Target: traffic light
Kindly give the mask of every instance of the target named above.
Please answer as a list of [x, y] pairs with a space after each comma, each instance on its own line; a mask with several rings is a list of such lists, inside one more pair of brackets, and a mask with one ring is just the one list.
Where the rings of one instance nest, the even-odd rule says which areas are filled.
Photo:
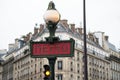
[[49, 65], [44, 65], [44, 71], [45, 69], [44, 74], [45, 75], [44, 80], [49, 80], [51, 74], [50, 67]]

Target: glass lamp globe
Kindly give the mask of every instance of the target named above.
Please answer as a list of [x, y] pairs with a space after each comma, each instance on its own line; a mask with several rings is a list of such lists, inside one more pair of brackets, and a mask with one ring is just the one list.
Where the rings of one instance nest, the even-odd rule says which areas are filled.
[[44, 15], [45, 16], [43, 16], [46, 23], [52, 22], [53, 23], [58, 23], [60, 19], [60, 15], [58, 11], [53, 9], [49, 10], [47, 10]]

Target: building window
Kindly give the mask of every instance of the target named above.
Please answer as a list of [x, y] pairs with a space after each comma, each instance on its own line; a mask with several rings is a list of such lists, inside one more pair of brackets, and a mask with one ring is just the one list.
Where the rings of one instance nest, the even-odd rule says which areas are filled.
[[42, 70], [42, 68], [40, 68], [40, 73]]
[[62, 74], [58, 74], [57, 80], [63, 80], [62, 77], [63, 79], [63, 75]]
[[80, 80], [80, 76], [79, 77], [78, 75], [77, 80]]
[[80, 60], [79, 57], [79, 52], [77, 52], [77, 60], [79, 61]]
[[42, 62], [40, 62], [40, 68], [42, 68]]
[[73, 62], [71, 62], [70, 66], [70, 70], [73, 71]]
[[73, 74], [70, 75], [71, 79], [69, 80], [73, 80]]
[[33, 61], [34, 60], [31, 60], [31, 64]]
[[63, 62], [62, 61], [58, 61], [58, 70], [62, 70]]
[[81, 65], [77, 64], [77, 72], [80, 73], [80, 66]]

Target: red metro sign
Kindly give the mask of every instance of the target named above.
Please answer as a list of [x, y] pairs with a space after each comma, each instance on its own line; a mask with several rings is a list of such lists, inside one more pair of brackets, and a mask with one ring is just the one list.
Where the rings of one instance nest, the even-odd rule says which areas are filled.
[[42, 58], [47, 57], [72, 57], [74, 54], [74, 40], [73, 39], [69, 39], [71, 40], [59, 41], [53, 43], [45, 42], [41, 41], [43, 42], [33, 42], [31, 41], [30, 43], [31, 51], [30, 55], [31, 53], [31, 57], [44, 57]]

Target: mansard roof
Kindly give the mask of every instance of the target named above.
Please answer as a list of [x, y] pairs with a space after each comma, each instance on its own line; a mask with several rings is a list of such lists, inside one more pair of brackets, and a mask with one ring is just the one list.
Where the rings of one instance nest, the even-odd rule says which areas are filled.
[[[75, 24], [67, 24], [67, 21], [65, 20], [61, 20], [57, 25], [56, 33], [66, 33], [80, 40], [84, 40], [83, 32], [82, 30], [82, 32], [77, 29], [82, 29], [83, 30], [83, 28], [75, 28]], [[29, 42], [27, 43], [29, 43], [30, 40], [34, 40], [39, 37], [43, 35], [45, 33], [49, 33], [48, 29], [45, 27], [45, 24], [41, 24], [40, 27], [41, 28], [35, 28], [35, 32], [36, 33], [32, 34], [31, 38], [29, 33], [27, 40], [27, 42], [25, 39], [25, 43]], [[88, 43], [101, 49], [103, 49], [99, 44], [91, 40], [87, 37], [87, 41]], [[13, 52], [8, 52], [8, 55], [11, 53]], [[13, 50], [15, 51], [19, 50], [17, 49], [18, 50]], [[23, 45], [25, 46], [27, 44]]]
[[[81, 40], [85, 39], [83, 37], [83, 34], [78, 33], [80, 32], [74, 31], [71, 29], [70, 29], [69, 25], [66, 26], [60, 22], [59, 22], [57, 26], [56, 33], [61, 32], [63, 33], [64, 32], [69, 34], [74, 37], [79, 39]], [[39, 37], [44, 33], [48, 33], [49, 32], [47, 28], [45, 27], [42, 31], [35, 36], [32, 37], [32, 39], [37, 39], [35, 38]], [[87, 38], [87, 41], [88, 43], [100, 48], [102, 49], [104, 48], [100, 47], [100, 45], [95, 43], [95, 42], [92, 41]]]

